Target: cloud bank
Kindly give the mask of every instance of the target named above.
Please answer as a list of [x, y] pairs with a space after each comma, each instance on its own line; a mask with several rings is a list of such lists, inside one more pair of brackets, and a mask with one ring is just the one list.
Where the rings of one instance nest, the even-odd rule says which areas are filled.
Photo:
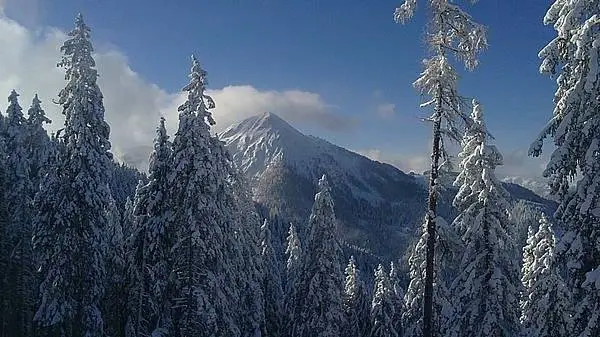
[[[95, 57], [100, 76], [98, 82], [103, 93], [107, 120], [111, 127], [111, 140], [114, 154], [117, 159], [145, 170], [159, 117], [164, 116], [167, 120], [167, 125], [170, 135], [175, 132], [177, 125], [177, 108], [185, 99], [184, 93], [169, 93], [155, 84], [147, 82], [131, 67], [126, 56], [116, 48], [96, 53]], [[31, 29], [6, 17], [3, 13], [5, 2], [0, 2], [0, 45], [6, 46], [0, 50], [0, 97], [15, 88], [21, 95], [21, 104], [26, 111], [35, 93], [39, 94], [46, 112], [54, 122], [47, 129], [52, 132], [62, 127], [64, 120], [59, 106], [52, 102], [65, 84], [63, 71], [55, 66], [61, 57], [59, 49], [66, 37], [64, 32], [54, 28]], [[328, 131], [344, 131], [356, 125], [353, 120], [335, 113], [334, 109], [319, 94], [297, 90], [276, 91], [272, 90], [262, 91], [249, 85], [241, 85], [209, 90], [217, 105], [213, 113], [217, 123], [214, 131], [220, 131], [235, 122], [247, 117], [268, 111], [277, 113], [289, 121], [310, 124]], [[8, 102], [0, 98], [0, 110], [5, 111]], [[188, 60], [182, 60], [182, 67], [189, 67]], [[188, 79], [182, 77], [182, 87]]]

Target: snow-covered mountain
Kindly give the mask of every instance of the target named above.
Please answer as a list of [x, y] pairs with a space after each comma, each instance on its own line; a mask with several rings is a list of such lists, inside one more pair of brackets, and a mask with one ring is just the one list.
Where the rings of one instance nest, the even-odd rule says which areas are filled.
[[555, 196], [551, 195], [551, 191], [548, 185], [547, 179], [543, 178], [521, 177], [517, 176], [509, 176], [502, 179], [503, 182], [517, 184], [526, 188], [534, 192], [542, 197], [550, 200], [554, 200]]
[[[418, 225], [422, 220], [427, 193], [420, 176], [406, 174], [394, 166], [372, 160], [316, 137], [304, 135], [275, 114], [265, 113], [245, 120], [226, 129], [219, 136], [226, 144], [234, 160], [250, 180], [256, 200], [267, 212], [296, 223], [302, 229], [310, 212], [318, 178], [326, 174], [330, 181], [341, 235], [348, 244], [364, 248], [378, 256], [389, 258], [397, 257], [403, 254]], [[453, 217], [450, 201], [454, 193], [451, 187], [441, 197], [440, 214]], [[543, 200], [533, 193], [518, 197], [537, 202]]]

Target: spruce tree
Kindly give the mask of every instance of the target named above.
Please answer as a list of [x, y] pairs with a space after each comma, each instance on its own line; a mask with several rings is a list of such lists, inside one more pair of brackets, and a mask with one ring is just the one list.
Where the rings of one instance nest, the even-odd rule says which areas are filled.
[[[409, 284], [404, 299], [404, 310], [402, 313], [402, 319], [403, 335], [409, 337], [421, 337], [423, 334], [423, 299], [426, 275], [426, 245], [428, 235], [426, 229], [426, 223], [423, 223], [421, 230], [422, 235], [418, 239], [416, 244], [409, 257]], [[448, 225], [442, 217], [435, 218], [436, 224], [437, 245], [436, 246], [433, 292], [433, 318], [432, 326], [434, 330], [434, 336], [445, 336], [437, 332], [447, 331], [450, 318], [453, 312], [453, 307], [450, 297], [450, 293], [446, 283], [447, 275], [444, 267], [449, 264], [450, 256], [449, 250], [447, 249], [449, 232]]]
[[0, 336], [6, 336], [8, 317], [8, 307], [7, 302], [10, 292], [8, 288], [8, 267], [10, 252], [8, 239], [7, 235], [9, 216], [7, 198], [6, 198], [9, 186], [7, 180], [6, 147], [4, 129], [4, 116], [0, 115]]
[[482, 106], [474, 100], [470, 123], [462, 142], [462, 150], [459, 155], [461, 170], [454, 183], [459, 189], [453, 203], [460, 212], [452, 225], [462, 235], [463, 252], [458, 269], [458, 274], [452, 284], [452, 299], [458, 304], [456, 315], [451, 319], [452, 331], [457, 336], [512, 336], [519, 332], [518, 296], [519, 288], [518, 275], [518, 266], [513, 258], [515, 230], [509, 219], [508, 193], [496, 178], [494, 172], [495, 168], [502, 163], [502, 156], [494, 145], [487, 144], [488, 132], [484, 124]]
[[[560, 203], [554, 217], [565, 231], [556, 247], [559, 263], [567, 267], [565, 280], [573, 292], [572, 306], [573, 320], [570, 330], [572, 336], [583, 337], [600, 335], [600, 293], [596, 287], [584, 285], [589, 274], [600, 269], [600, 232], [598, 228], [600, 213], [596, 205], [599, 194], [597, 186], [600, 182], [600, 117], [597, 112], [600, 106], [597, 96], [600, 89], [599, 73], [598, 42], [600, 32], [597, 28], [600, 11], [599, 1], [575, 0], [571, 1], [555, 0], [544, 17], [544, 24], [553, 26], [557, 36], [538, 53], [542, 61], [539, 72], [556, 78], [557, 87], [554, 97], [554, 109], [552, 117], [531, 146], [529, 153], [534, 156], [540, 156], [545, 137], [551, 137], [555, 147], [543, 175], [548, 178], [552, 193], [557, 196]], [[569, 186], [576, 180], [576, 187], [573, 191]]]
[[126, 242], [127, 282], [129, 286], [128, 309], [128, 316], [126, 326], [126, 337], [165, 335], [171, 330], [170, 302], [168, 296], [168, 286], [172, 268], [171, 263], [170, 250], [173, 244], [173, 228], [169, 227], [168, 217], [169, 211], [169, 201], [168, 192], [169, 188], [168, 177], [170, 170], [171, 145], [166, 131], [164, 118], [161, 118], [154, 140], [154, 148], [149, 160], [148, 182], [144, 184], [141, 180], [138, 185], [131, 208], [132, 223], [131, 234]]
[[[427, 204], [424, 229], [424, 237], [427, 241], [423, 251], [426, 263], [423, 284], [423, 337], [430, 337], [434, 336], [434, 292], [436, 240], [437, 208], [440, 172], [448, 158], [444, 144], [444, 138], [459, 141], [461, 134], [460, 124], [467, 119], [461, 110], [461, 104], [457, 89], [458, 76], [447, 55], [452, 54], [458, 61], [463, 62], [468, 70], [473, 70], [478, 64], [477, 56], [481, 50], [488, 46], [484, 27], [474, 21], [473, 18], [450, 0], [427, 0], [430, 12], [428, 25], [427, 40], [428, 47], [434, 54], [423, 61], [425, 69], [413, 84], [418, 91], [429, 98], [421, 107], [433, 107], [433, 112], [427, 120], [432, 122], [433, 137], [431, 156], [431, 168], [429, 174], [429, 194]], [[404, 0], [403, 4], [395, 10], [394, 21], [405, 24], [415, 13], [417, 0]], [[423, 277], [413, 272], [413, 276]]]
[[183, 89], [187, 94], [187, 99], [179, 108], [179, 125], [173, 141], [173, 149], [169, 179], [169, 206], [172, 212], [169, 220], [175, 231], [175, 242], [170, 253], [173, 258], [173, 269], [175, 273], [172, 294], [172, 303], [175, 334], [182, 337], [193, 336], [236, 336], [240, 334], [235, 313], [239, 292], [236, 288], [236, 275], [232, 264], [239, 260], [240, 252], [234, 243], [237, 241], [233, 189], [229, 180], [232, 173], [232, 164], [223, 143], [210, 134], [210, 128], [215, 122], [209, 110], [215, 107], [213, 100], [206, 93], [206, 73], [193, 56], [190, 81]]
[[395, 331], [397, 332], [399, 336], [403, 336], [402, 319], [402, 314], [404, 310], [404, 298], [405, 294], [400, 277], [398, 267], [396, 263], [390, 262], [390, 272], [389, 276], [392, 293], [392, 301], [394, 308], [394, 313], [393, 322]]
[[266, 328], [268, 336], [281, 336], [282, 330], [283, 296], [283, 292], [281, 286], [281, 279], [278, 264], [272, 244], [271, 232], [268, 221], [265, 219], [261, 228], [261, 253], [264, 263], [264, 269], [263, 292], [264, 292]]
[[371, 322], [372, 326], [369, 336], [374, 337], [397, 337], [398, 333], [395, 329], [393, 320], [395, 313], [394, 303], [393, 299], [395, 295], [388, 276], [383, 266], [380, 263], [375, 271], [375, 283], [373, 293], [373, 297], [371, 309]]
[[353, 256], [351, 256], [348, 264], [345, 270], [345, 286], [343, 294], [343, 307], [345, 315], [345, 327], [341, 335], [348, 337], [362, 337], [370, 333], [370, 316], [371, 304], [368, 299], [365, 285], [360, 277], [360, 273], [357, 267]]
[[[265, 295], [262, 289], [265, 273], [266, 275], [265, 264], [261, 256], [262, 251], [259, 236], [260, 232], [259, 219], [249, 189], [249, 185], [241, 172], [233, 171], [232, 178], [236, 208], [234, 213], [237, 220], [236, 234], [237, 241], [234, 243], [240, 247], [236, 265], [234, 269], [238, 271], [236, 277], [240, 303], [237, 308], [241, 337], [256, 337], [268, 335], [265, 313]], [[283, 311], [278, 314], [283, 315]]]
[[46, 174], [43, 190], [40, 195], [34, 246], [39, 259], [43, 280], [40, 287], [41, 302], [34, 319], [51, 335], [98, 337], [103, 336], [103, 317], [100, 307], [104, 292], [105, 278], [104, 254], [105, 250], [104, 234], [107, 226], [106, 212], [112, 197], [108, 185], [112, 164], [112, 156], [110, 152], [109, 127], [104, 118], [103, 96], [97, 84], [98, 75], [92, 55], [93, 49], [90, 39], [90, 29], [79, 14], [75, 22], [75, 28], [68, 34], [68, 38], [61, 48], [64, 55], [59, 65], [66, 69], [66, 87], [60, 91], [58, 102], [62, 107], [65, 118], [65, 126], [60, 137], [60, 158], [53, 171]]
[[44, 175], [45, 168], [48, 157], [50, 143], [50, 139], [44, 127], [44, 124], [50, 124], [51, 120], [46, 116], [45, 112], [41, 106], [41, 102], [36, 93], [28, 110], [27, 126], [28, 124], [28, 147], [30, 162], [30, 177], [32, 184], [36, 190], [39, 186], [40, 180]]
[[115, 201], [111, 197], [105, 214], [107, 221], [107, 225], [104, 239], [106, 243], [104, 253], [106, 274], [105, 293], [102, 309], [105, 328], [105, 332], [108, 336], [123, 337], [125, 333], [127, 298], [127, 293], [125, 277], [126, 270], [125, 251], [125, 240], [123, 234], [123, 226], [121, 214], [116, 205]]
[[9, 105], [7, 109], [6, 128], [6, 141], [7, 151], [6, 164], [7, 182], [10, 186], [6, 194], [6, 201], [9, 212], [8, 225], [3, 235], [7, 241], [9, 252], [7, 270], [7, 282], [6, 286], [9, 291], [6, 301], [8, 311], [6, 330], [13, 336], [30, 336], [33, 332], [33, 316], [36, 292], [35, 285], [33, 252], [31, 243], [32, 231], [31, 223], [32, 217], [32, 203], [34, 187], [30, 178], [30, 157], [28, 151], [28, 133], [27, 122], [18, 101], [18, 94], [13, 89], [8, 99]]
[[552, 336], [563, 337], [572, 335], [569, 329], [570, 315], [570, 295], [567, 286], [560, 276], [555, 254], [556, 238], [552, 226], [546, 216], [542, 215], [539, 221], [539, 228], [537, 232], [531, 229], [526, 245], [523, 250], [522, 284], [524, 289], [521, 301], [521, 320], [523, 331], [523, 335], [533, 337], [548, 337]]
[[284, 306], [286, 317], [284, 325], [285, 327], [285, 331], [289, 333], [293, 330], [294, 314], [294, 308], [296, 301], [297, 287], [298, 277], [302, 267], [302, 252], [300, 240], [296, 228], [292, 222], [290, 224], [286, 241], [286, 248], [285, 253], [287, 257], [286, 266], [285, 298]]
[[343, 275], [339, 262], [341, 258], [341, 251], [336, 232], [336, 221], [333, 201], [327, 179], [324, 175], [318, 182], [319, 191], [316, 195], [309, 220], [308, 229], [309, 229], [305, 252], [303, 256], [302, 269], [298, 278], [292, 337], [312, 337], [317, 335], [324, 337], [335, 337], [340, 335], [344, 322], [344, 317], [342, 299]]

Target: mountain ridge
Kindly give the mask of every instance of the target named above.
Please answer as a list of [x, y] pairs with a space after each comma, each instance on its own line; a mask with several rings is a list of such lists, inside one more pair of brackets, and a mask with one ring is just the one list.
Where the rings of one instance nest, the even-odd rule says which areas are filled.
[[[415, 235], [424, 214], [428, 188], [422, 181], [423, 176], [405, 173], [393, 165], [376, 161], [317, 137], [305, 135], [274, 113], [269, 112], [251, 117], [229, 127], [218, 136], [225, 142], [234, 162], [246, 175], [250, 181], [256, 202], [263, 206], [266, 214], [276, 214], [285, 220], [285, 226], [290, 221], [295, 222], [301, 230], [310, 212], [318, 178], [326, 174], [330, 180], [341, 237], [351, 246], [363, 247], [382, 257], [395, 259], [402, 255]], [[551, 202], [518, 185], [504, 184], [515, 198], [525, 200], [548, 210], [552, 208]], [[452, 206], [452, 199], [456, 189], [449, 183], [444, 189], [439, 201], [439, 214], [451, 220], [455, 215]]]

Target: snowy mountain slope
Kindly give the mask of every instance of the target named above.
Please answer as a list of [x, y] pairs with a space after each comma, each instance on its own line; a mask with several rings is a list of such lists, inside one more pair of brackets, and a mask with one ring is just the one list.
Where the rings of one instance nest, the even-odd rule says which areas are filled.
[[[326, 173], [333, 189], [332, 193], [341, 236], [348, 244], [366, 248], [385, 259], [396, 258], [403, 254], [422, 218], [427, 194], [421, 176], [406, 174], [392, 165], [377, 162], [316, 137], [304, 135], [274, 113], [265, 113], [245, 120], [226, 129], [219, 136], [226, 144], [235, 162], [250, 179], [256, 201], [265, 208], [265, 215], [274, 214], [295, 222], [301, 230], [304, 226], [311, 208], [318, 178]], [[454, 212], [450, 206], [454, 192], [451, 187], [441, 197], [440, 214], [451, 218]], [[522, 197], [536, 199], [531, 201], [539, 202], [541, 198], [532, 193]]]

